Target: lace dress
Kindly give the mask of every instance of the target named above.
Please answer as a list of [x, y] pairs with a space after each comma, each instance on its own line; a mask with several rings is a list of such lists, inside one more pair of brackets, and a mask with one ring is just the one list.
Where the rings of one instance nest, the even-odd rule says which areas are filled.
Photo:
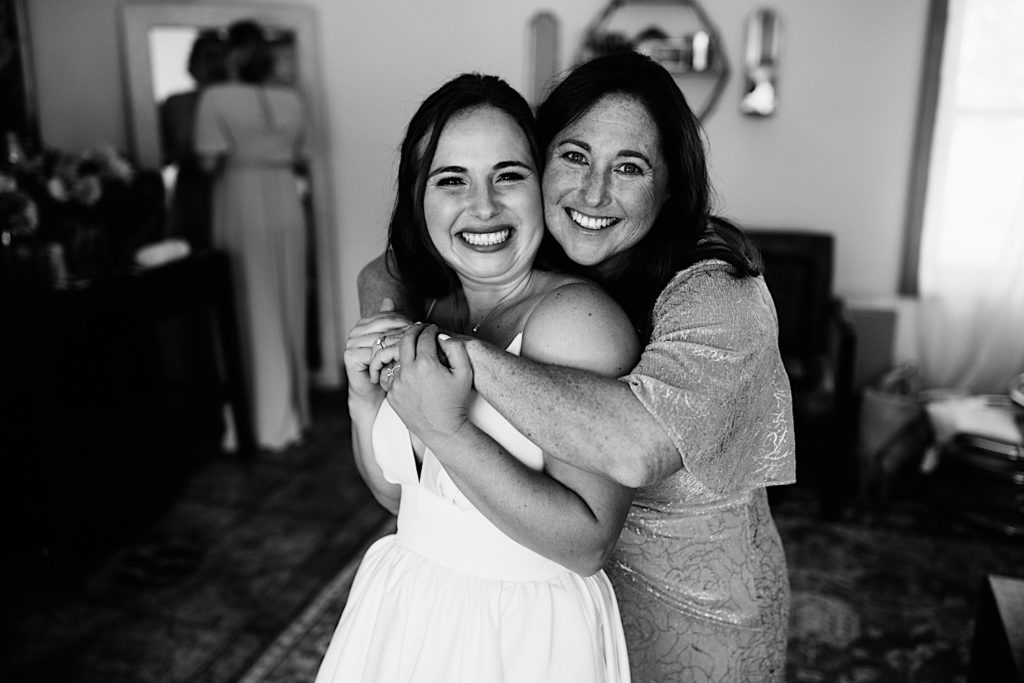
[[762, 278], [734, 279], [725, 263], [715, 261], [698, 264], [679, 273], [660, 295], [653, 312], [656, 327], [635, 371], [625, 378], [636, 396], [672, 436], [685, 466], [666, 480], [638, 491], [607, 571], [616, 589], [628, 645], [634, 683], [673, 681], [783, 681], [788, 626], [789, 588], [785, 556], [768, 504], [765, 486], [794, 482], [795, 462], [790, 386], [778, 351], [776, 311]]

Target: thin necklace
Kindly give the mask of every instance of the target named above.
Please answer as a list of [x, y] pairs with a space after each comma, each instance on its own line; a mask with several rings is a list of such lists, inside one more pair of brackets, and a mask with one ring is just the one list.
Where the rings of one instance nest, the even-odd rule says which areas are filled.
[[[518, 288], [511, 291], [499, 300], [491, 310], [471, 328], [471, 333], [475, 335], [481, 327], [503, 310], [517, 302], [511, 301], [505, 302], [516, 293]], [[524, 290], [527, 292], [532, 282], [532, 271], [528, 276]]]

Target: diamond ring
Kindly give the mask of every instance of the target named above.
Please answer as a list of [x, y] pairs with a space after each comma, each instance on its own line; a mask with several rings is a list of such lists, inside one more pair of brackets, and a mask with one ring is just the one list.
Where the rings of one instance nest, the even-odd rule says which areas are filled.
[[398, 362], [385, 370], [385, 374], [389, 382], [394, 380], [395, 373], [397, 373], [401, 366]]
[[382, 335], [372, 343], [372, 348], [377, 348], [381, 349], [385, 348], [385, 341], [387, 335]]

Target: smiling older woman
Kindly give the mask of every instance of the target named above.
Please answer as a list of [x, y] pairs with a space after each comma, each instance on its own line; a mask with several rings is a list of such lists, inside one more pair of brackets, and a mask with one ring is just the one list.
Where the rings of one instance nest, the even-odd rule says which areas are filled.
[[[742, 231], [711, 214], [707, 168], [700, 126], [670, 74], [654, 62], [633, 52], [597, 58], [576, 68], [554, 89], [538, 111], [538, 137], [546, 152], [543, 186], [547, 227], [573, 268], [602, 284], [626, 310], [647, 345], [636, 368], [619, 380], [515, 357], [483, 340], [459, 336], [440, 342], [449, 356], [462, 347], [472, 363], [475, 387], [499, 412], [551, 456], [637, 489], [622, 535], [607, 567], [620, 603], [634, 681], [783, 681], [790, 591], [784, 553], [768, 504], [766, 486], [794, 482], [795, 463], [790, 386], [779, 354], [777, 317], [760, 270], [760, 258]], [[386, 294], [414, 310], [420, 298], [395, 286], [380, 258], [360, 274], [364, 305], [373, 306]], [[425, 398], [432, 388], [419, 387]]]

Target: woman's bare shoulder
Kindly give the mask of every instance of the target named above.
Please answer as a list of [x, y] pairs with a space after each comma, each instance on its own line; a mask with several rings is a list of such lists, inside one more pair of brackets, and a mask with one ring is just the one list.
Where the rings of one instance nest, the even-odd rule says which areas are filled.
[[578, 367], [613, 376], [623, 376], [632, 368], [639, 354], [639, 344], [636, 333], [624, 311], [605, 291], [593, 282], [569, 276], [555, 275], [546, 283], [548, 288], [532, 311], [524, 326], [523, 355], [539, 362]]

